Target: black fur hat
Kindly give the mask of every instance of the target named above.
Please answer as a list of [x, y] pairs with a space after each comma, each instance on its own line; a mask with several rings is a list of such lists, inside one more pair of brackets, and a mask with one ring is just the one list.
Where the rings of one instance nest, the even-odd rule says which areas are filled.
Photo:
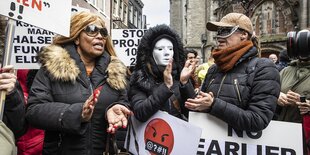
[[184, 57], [183, 45], [179, 36], [176, 31], [175, 31], [168, 26], [164, 24], [160, 25], [158, 25], [149, 29], [142, 38], [140, 43], [138, 47], [138, 51], [136, 59], [137, 59], [136, 66], [136, 68], [140, 68], [145, 65], [146, 62], [150, 62], [150, 59], [153, 59], [152, 55], [153, 49], [154, 46], [157, 41], [162, 38], [165, 37], [172, 41], [172, 42], [174, 46], [174, 62], [182, 66], [183, 67], [185, 56]]
[[[157, 65], [154, 61], [153, 54], [153, 50], [155, 43], [159, 40], [163, 38], [167, 38], [172, 42], [173, 46], [174, 53], [173, 60], [173, 67], [175, 79], [178, 80], [180, 74], [185, 62], [185, 56], [181, 39], [175, 30], [171, 29], [168, 25], [162, 24], [163, 25], [158, 25], [149, 29], [144, 35], [141, 39], [141, 41], [138, 47], [138, 52], [136, 58], [136, 62], [135, 69], [133, 73], [130, 81], [131, 85], [134, 84], [141, 85], [144, 89], [149, 90], [158, 79], [161, 76], [155, 77], [152, 74], [152, 72], [158, 75], [154, 69]], [[151, 65], [149, 68], [148, 65]], [[150, 68], [151, 67], [151, 71]]]

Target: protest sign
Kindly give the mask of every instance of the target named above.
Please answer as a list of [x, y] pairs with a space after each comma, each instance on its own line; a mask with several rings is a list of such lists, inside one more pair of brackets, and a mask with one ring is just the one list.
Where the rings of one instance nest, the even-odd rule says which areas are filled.
[[14, 67], [16, 69], [39, 69], [40, 67], [38, 63], [37, 56], [37, 55], [42, 47], [52, 43], [53, 37], [54, 37], [54, 33], [43, 29], [38, 28], [34, 26], [24, 23], [20, 21], [16, 21], [15, 33], [13, 41], [13, 46], [12, 50], [11, 63]]
[[190, 112], [189, 118], [189, 122], [201, 128], [202, 130], [202, 136], [198, 148], [197, 155], [209, 155], [214, 154], [221, 155], [227, 154], [250, 155], [299, 155], [303, 154], [302, 143], [302, 127], [300, 123], [294, 123], [275, 121], [271, 121], [267, 127], [263, 131], [257, 132], [236, 131], [229, 126], [228, 124], [217, 118], [213, 116], [206, 113]]
[[72, 0], [43, 0], [45, 1], [39, 0], [0, 0], [0, 14], [11, 18], [20, 21], [36, 26], [55, 33], [63, 35], [69, 37], [70, 26], [71, 8]]
[[[37, 55], [41, 48], [42, 47], [51, 44], [54, 36], [55, 36], [55, 33], [37, 27], [20, 21], [15, 21], [15, 32], [14, 34], [12, 52], [10, 57], [11, 59], [10, 61], [12, 65], [13, 65], [15, 69], [38, 69], [40, 68], [40, 64], [38, 62]], [[72, 6], [72, 14], [78, 12], [82, 11], [86, 11], [89, 12], [89, 10], [88, 9], [75, 6]]]
[[136, 149], [134, 140], [136, 139], [139, 149], [139, 154], [142, 155], [187, 155], [191, 155], [196, 154], [199, 141], [201, 134], [201, 129], [187, 122], [169, 114], [166, 112], [158, 111], [147, 121], [143, 123], [138, 121], [132, 116], [132, 126], [136, 134], [134, 135], [131, 129], [130, 134], [130, 147], [129, 151], [134, 154], [138, 154]]
[[113, 44], [115, 48], [117, 56], [118, 56], [123, 63], [127, 66], [134, 66], [136, 62], [137, 49], [140, 42], [140, 40], [144, 34], [147, 30], [145, 29], [112, 29], [112, 38]]

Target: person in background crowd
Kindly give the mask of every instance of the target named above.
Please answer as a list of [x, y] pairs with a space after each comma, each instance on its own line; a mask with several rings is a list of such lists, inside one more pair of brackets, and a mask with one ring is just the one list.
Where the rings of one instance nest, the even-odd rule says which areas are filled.
[[218, 45], [212, 52], [215, 64], [210, 67], [199, 94], [195, 99], [188, 98], [184, 106], [190, 110], [208, 113], [222, 120], [236, 130], [243, 130], [253, 132], [260, 131], [267, 127], [273, 116], [276, 106], [276, 102], [280, 92], [280, 88], [279, 73], [274, 63], [266, 58], [258, 58], [259, 52], [258, 39], [254, 34], [252, 22], [246, 15], [238, 13], [229, 13], [222, 18], [219, 22], [208, 22], [206, 26], [208, 30], [217, 32], [216, 38]]
[[287, 50], [282, 50], [284, 51], [280, 52], [279, 57], [279, 61], [276, 65], [276, 66], [279, 71], [280, 72], [283, 68], [287, 67], [290, 61], [290, 58], [288, 57]]
[[14, 72], [13, 66], [9, 65], [10, 66], [5, 66], [1, 68], [0, 75], [0, 90], [5, 92], [5, 96], [4, 109], [0, 108], [4, 111], [3, 112], [2, 120], [0, 120], [0, 154], [17, 154], [17, 150], [15, 146], [15, 142], [26, 132], [25, 111], [24, 102], [24, 98], [21, 86], [20, 85]]
[[207, 62], [201, 64], [197, 67], [195, 71], [197, 75], [198, 79], [198, 85], [201, 86], [206, 76], [208, 70], [210, 66], [212, 66], [214, 64], [214, 60], [212, 56], [213, 55], [210, 55], [207, 61]]
[[[185, 48], [184, 51], [186, 55], [186, 60], [189, 60], [191, 65], [196, 64], [198, 65], [199, 63], [199, 59], [197, 51], [196, 51], [193, 49], [189, 48]], [[195, 71], [192, 74], [190, 79], [195, 89], [199, 89], [200, 86], [198, 82], [198, 77]]]
[[[71, 18], [70, 33], [70, 37], [60, 36], [55, 37], [52, 45], [47, 46], [42, 49], [38, 57], [41, 64], [41, 67], [37, 73], [30, 90], [27, 107], [26, 117], [29, 123], [37, 128], [45, 130], [43, 154], [54, 154], [83, 155], [90, 154], [102, 155], [105, 151], [106, 145], [108, 133], [114, 134], [118, 128], [126, 128], [127, 124], [127, 118], [131, 113], [129, 106], [126, 90], [126, 66], [117, 58], [112, 45], [111, 39], [105, 26], [104, 20], [94, 13], [86, 12], [80, 12], [74, 14]], [[114, 153], [112, 148], [108, 153]]]
[[[282, 121], [299, 123], [303, 123], [304, 141], [304, 150], [305, 154], [310, 154], [310, 152], [306, 153], [310, 146], [310, 118], [309, 114], [310, 110], [310, 67], [310, 52], [308, 47], [308, 52], [306, 48], [298, 51], [298, 52], [303, 54], [297, 54], [297, 59], [290, 62], [289, 65], [280, 72], [281, 88], [281, 92], [277, 102], [278, 106], [276, 120]], [[305, 100], [303, 101], [299, 100], [302, 96]], [[309, 41], [310, 38], [306, 37]], [[310, 31], [307, 31], [309, 35]]]
[[203, 82], [205, 77], [206, 77], [207, 72], [210, 66], [209, 67], [209, 63], [204, 63], [200, 64], [197, 68], [195, 72], [196, 72], [197, 78], [197, 82], [199, 86], [201, 86]]
[[278, 62], [278, 58], [276, 54], [270, 54], [269, 57], [269, 59], [273, 61], [273, 63], [277, 64]]
[[301, 96], [305, 96], [308, 99], [310, 98], [310, 93], [309, 95], [310, 90], [309, 85], [310, 87], [310, 61], [294, 60], [289, 66], [285, 68], [280, 72], [281, 80], [281, 92], [277, 102], [281, 109], [278, 112], [276, 120], [289, 122], [302, 123], [303, 121], [303, 115], [308, 115], [310, 110], [310, 104], [309, 100], [305, 103], [301, 103], [300, 98]]
[[137, 59], [134, 71], [131, 76], [130, 83], [129, 99], [135, 116], [139, 121], [144, 122], [148, 120], [155, 113], [160, 110], [165, 111], [174, 116], [187, 120], [188, 112], [184, 107], [184, 102], [187, 97], [194, 94], [186, 94], [182, 95], [182, 92], [190, 88], [194, 89], [192, 84], [189, 82], [185, 85], [180, 84], [180, 76], [190, 78], [195, 68], [195, 64], [190, 64], [190, 60], [187, 60], [184, 67], [185, 57], [181, 40], [178, 34], [167, 25], [161, 24], [163, 25], [158, 25], [149, 29], [142, 38], [138, 48]]
[[[18, 151], [18, 155], [42, 155], [43, 144], [44, 136], [44, 130], [37, 129], [27, 124], [28, 128], [26, 133], [21, 137], [18, 139], [17, 143]], [[32, 82], [36, 74], [37, 70], [37, 69], [30, 70], [28, 69], [20, 69], [18, 70], [17, 71], [17, 79], [19, 82], [23, 90], [25, 101], [26, 105], [27, 104], [28, 94], [30, 87], [31, 89]]]

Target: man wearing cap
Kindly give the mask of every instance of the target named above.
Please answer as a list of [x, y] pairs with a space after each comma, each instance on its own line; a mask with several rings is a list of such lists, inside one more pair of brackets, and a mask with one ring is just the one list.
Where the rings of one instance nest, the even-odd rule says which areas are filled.
[[266, 58], [259, 58], [259, 53], [258, 40], [254, 33], [251, 20], [243, 14], [237, 13], [229, 13], [218, 22], [208, 22], [206, 26], [209, 31], [216, 31], [217, 47], [211, 53], [214, 59], [215, 64], [209, 69], [199, 94], [193, 99], [187, 99], [185, 106], [190, 110], [202, 112], [206, 112], [224, 121], [236, 130], [243, 130], [253, 132], [260, 131], [267, 127], [274, 114], [276, 104], [280, 91], [279, 73], [274, 63], [270, 60]]

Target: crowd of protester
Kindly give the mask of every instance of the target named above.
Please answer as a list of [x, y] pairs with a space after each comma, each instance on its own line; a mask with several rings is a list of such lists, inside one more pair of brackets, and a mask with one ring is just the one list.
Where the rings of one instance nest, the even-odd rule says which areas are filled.
[[206, 26], [207, 30], [216, 32], [215, 40], [217, 44], [211, 50], [212, 63], [199, 64], [199, 53], [193, 49], [185, 48], [179, 35], [173, 29], [166, 25], [158, 25], [151, 28], [144, 34], [138, 47], [136, 65], [129, 70], [117, 57], [106, 27], [106, 22], [95, 14], [88, 12], [78, 12], [71, 17], [70, 37], [56, 36], [52, 44], [42, 48], [38, 56], [41, 66], [40, 70], [19, 70], [16, 77], [13, 66], [5, 66], [1, 68], [0, 79], [0, 90], [6, 94], [3, 117], [0, 123], [1, 136], [5, 134], [10, 137], [11, 144], [0, 141], [0, 147], [7, 154], [32, 155], [65, 154], [101, 154], [105, 153], [116, 154], [115, 149], [110, 142], [110, 138], [121, 129], [122, 134], [116, 138], [120, 143], [117, 147], [123, 151], [129, 117], [134, 117], [141, 122], [145, 122], [160, 110], [188, 122], [189, 111], [207, 113], [220, 119], [236, 130], [253, 132], [262, 131], [268, 126], [271, 120], [302, 123], [303, 127], [304, 154], [308, 154], [307, 150], [310, 145], [310, 119], [309, 115], [310, 107], [310, 51], [305, 51], [299, 55], [288, 53], [287, 49], [277, 54], [270, 54], [268, 58], [260, 58], [259, 38], [255, 35], [252, 22], [246, 15], [238, 13], [230, 13], [226, 15], [219, 21], [209, 21]]

